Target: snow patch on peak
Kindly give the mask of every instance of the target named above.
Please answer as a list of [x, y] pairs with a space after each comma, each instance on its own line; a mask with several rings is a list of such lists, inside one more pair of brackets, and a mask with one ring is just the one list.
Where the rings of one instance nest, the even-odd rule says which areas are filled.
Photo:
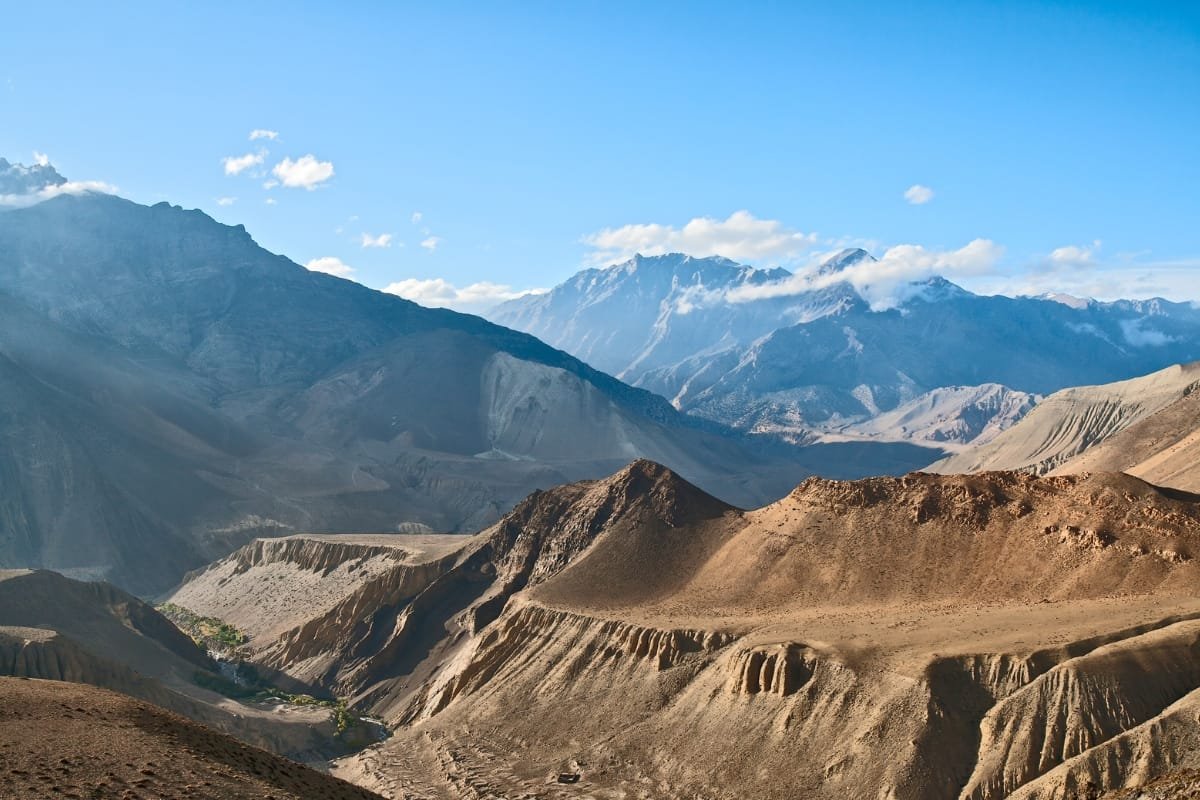
[[1088, 308], [1092, 301], [1090, 299], [1079, 297], [1064, 293], [1049, 292], [1038, 296], [1035, 299], [1058, 303], [1074, 309], [1082, 310]]
[[820, 276], [833, 275], [840, 273], [850, 266], [865, 260], [872, 262], [876, 260], [872, 255], [862, 248], [846, 248], [836, 253], [823, 261], [815, 273]]

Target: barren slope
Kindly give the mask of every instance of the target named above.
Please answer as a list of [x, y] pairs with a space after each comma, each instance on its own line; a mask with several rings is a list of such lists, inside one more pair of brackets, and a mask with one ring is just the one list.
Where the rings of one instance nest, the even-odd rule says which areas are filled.
[[1056, 473], [1077, 473], [1099, 471], [1122, 471], [1159, 485], [1200, 492], [1200, 392], [1192, 392], [1091, 448], [1057, 468]]
[[1199, 363], [1176, 365], [1142, 377], [1104, 385], [1075, 387], [1054, 393], [1041, 402], [1018, 423], [983, 445], [941, 460], [928, 467], [930, 471], [949, 474], [996, 470], [1028, 470], [1040, 475], [1060, 468], [1079, 455], [1177, 402], [1200, 384], [1200, 367]]
[[132, 798], [190, 798], [210, 800], [265, 798], [308, 800], [315, 798], [367, 800], [377, 795], [267, 752], [249, 746], [155, 706], [116, 693], [79, 684], [0, 677], [0, 797], [21, 800], [43, 797]]
[[[394, 797], [519, 797], [523, 795], [613, 797], [999, 798], [1024, 787], [1067, 787], [1059, 766], [1107, 757], [1100, 788], [1116, 788], [1187, 765], [1179, 754], [1198, 723], [1185, 715], [1149, 735], [1162, 756], [1148, 768], [1103, 749], [1162, 716], [1200, 687], [1200, 507], [1197, 496], [1166, 491], [1121, 474], [1035, 478], [1026, 474], [925, 475], [847, 482], [810, 479], [781, 501], [750, 513], [719, 504], [657, 465], [641, 462], [604, 481], [565, 486], [533, 496], [497, 526], [464, 543], [428, 586], [395, 589], [408, 565], [394, 565], [390, 591], [347, 582], [342, 602], [257, 647], [262, 662], [351, 697], [395, 726], [394, 739], [337, 763], [336, 772]], [[557, 773], [580, 774], [581, 785], [556, 787]], [[237, 597], [248, 596], [234, 574], [225, 585]]]

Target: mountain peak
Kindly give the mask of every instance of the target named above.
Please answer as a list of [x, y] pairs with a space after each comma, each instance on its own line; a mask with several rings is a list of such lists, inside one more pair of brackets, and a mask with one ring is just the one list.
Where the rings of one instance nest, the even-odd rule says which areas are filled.
[[1076, 309], [1085, 309], [1093, 302], [1087, 298], [1080, 297], [1060, 292], [1048, 292], [1037, 296], [1036, 299], [1059, 303], [1068, 307]]
[[50, 187], [64, 184], [68, 181], [49, 163], [26, 165], [9, 162], [0, 156], [0, 195], [24, 195], [33, 194]]
[[840, 273], [849, 267], [864, 260], [875, 261], [874, 257], [863, 248], [847, 248], [840, 251], [823, 261], [817, 271], [817, 275], [831, 275]]

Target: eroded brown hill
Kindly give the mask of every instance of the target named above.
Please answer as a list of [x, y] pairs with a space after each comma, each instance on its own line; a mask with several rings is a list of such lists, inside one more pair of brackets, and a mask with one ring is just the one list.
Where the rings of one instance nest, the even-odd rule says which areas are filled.
[[[308, 621], [255, 643], [258, 660], [293, 676], [341, 691], [395, 726], [392, 740], [339, 763], [336, 772], [393, 797], [569, 796], [576, 791], [591, 797], [936, 798], [1066, 797], [1137, 784], [1185, 766], [1199, 724], [1189, 711], [1200, 690], [1200, 498], [1119, 474], [1038, 478], [1016, 473], [947, 476], [922, 474], [851, 482], [809, 480], [776, 504], [748, 513], [725, 507], [656, 465], [640, 462], [604, 481], [570, 485], [534, 495], [496, 526], [450, 550], [448, 540], [426, 540], [390, 567], [369, 580], [347, 581], [344, 600], [307, 609], [297, 596], [286, 614]], [[195, 577], [176, 596], [210, 614], [205, 597], [250, 598], [261, 576], [284, 567], [244, 552]], [[318, 569], [319, 539], [309, 539], [311, 564], [295, 558], [286, 567], [300, 582]], [[225, 609], [250, 616], [255, 604], [236, 601]], [[557, 774], [580, 775], [580, 783], [558, 789]]]

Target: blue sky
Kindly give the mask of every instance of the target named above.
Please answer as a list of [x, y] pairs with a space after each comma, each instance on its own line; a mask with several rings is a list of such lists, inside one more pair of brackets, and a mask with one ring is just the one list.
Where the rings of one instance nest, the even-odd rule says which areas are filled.
[[[1102, 296], [1155, 294], [1200, 299], [1200, 6], [1194, 3], [835, 3], [502, 3], [358, 4], [346, 10], [315, 4], [40, 3], [5, 4], [5, 46], [0, 55], [0, 155], [26, 163], [42, 152], [69, 178], [110, 183], [131, 199], [202, 208], [221, 221], [245, 224], [259, 242], [302, 263], [336, 258], [369, 286], [403, 283], [417, 298], [472, 307], [448, 288], [487, 282], [521, 289], [554, 285], [581, 267], [640, 250], [683, 249], [796, 268], [843, 244], [865, 244], [878, 256], [897, 246], [976, 289], [1007, 292], [1059, 289]], [[228, 175], [222, 159], [261, 153], [262, 162]], [[256, 128], [279, 136], [249, 141]], [[491, 299], [504, 293], [487, 287], [476, 294]]]

